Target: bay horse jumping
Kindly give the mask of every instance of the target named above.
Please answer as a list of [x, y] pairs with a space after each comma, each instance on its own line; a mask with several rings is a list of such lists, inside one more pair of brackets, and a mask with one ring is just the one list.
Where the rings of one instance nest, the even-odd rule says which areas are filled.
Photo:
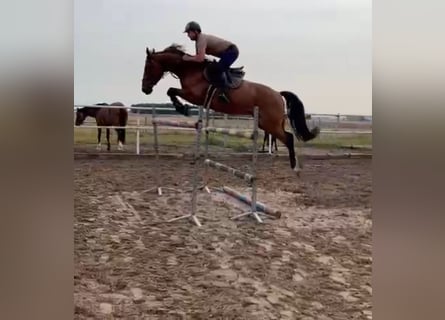
[[254, 106], [258, 106], [259, 112], [259, 127], [281, 141], [288, 149], [289, 153], [290, 167], [298, 173], [302, 163], [296, 160], [293, 135], [285, 130], [285, 121], [287, 115], [296, 138], [305, 142], [313, 139], [319, 135], [319, 127], [309, 130], [306, 123], [304, 107], [298, 96], [288, 90], [279, 92], [263, 84], [245, 80], [242, 68], [231, 68], [227, 75], [229, 89], [226, 94], [230, 101], [229, 103], [221, 102], [210, 93], [209, 85], [214, 84], [212, 74], [215, 62], [207, 59], [203, 62], [183, 61], [185, 53], [181, 46], [173, 44], [162, 51], [157, 52], [146, 49], [146, 57], [142, 83], [142, 92], [148, 95], [153, 92], [153, 88], [168, 71], [178, 77], [182, 88], [169, 88], [167, 94], [178, 112], [187, 116], [189, 110], [177, 99], [179, 97], [195, 105], [205, 106], [207, 96], [211, 101], [210, 108], [217, 112], [235, 115], [253, 115]]
[[[75, 123], [77, 127], [82, 124], [88, 116], [95, 118], [97, 126], [119, 126], [123, 127], [127, 125], [128, 117], [128, 112], [126, 108], [84, 107], [77, 110]], [[121, 129], [115, 129], [117, 133], [118, 150], [123, 150], [125, 142], [126, 136], [126, 129], [119, 128]], [[97, 148], [99, 151], [101, 148], [101, 132], [102, 128], [97, 128], [97, 139], [98, 143]], [[110, 129], [106, 127], [107, 149], [110, 152]], [[120, 102], [115, 102], [109, 105], [112, 106], [125, 106]], [[103, 106], [107, 106], [110, 104], [104, 103], [99, 103], [94, 105]]]

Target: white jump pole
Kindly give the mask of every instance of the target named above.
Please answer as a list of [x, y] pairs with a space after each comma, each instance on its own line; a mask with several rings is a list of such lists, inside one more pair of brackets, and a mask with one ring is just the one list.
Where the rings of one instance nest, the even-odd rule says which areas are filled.
[[244, 216], [253, 215], [257, 222], [261, 223], [264, 221], [260, 217], [261, 212], [258, 212], [257, 207], [257, 153], [258, 145], [257, 147], [258, 131], [258, 107], [254, 107], [254, 125], [253, 136], [254, 134], [253, 143], [252, 166], [252, 177], [253, 175], [252, 187], [251, 208], [250, 212], [244, 213], [236, 216], [231, 219], [238, 219]]
[[196, 214], [197, 209], [198, 183], [199, 160], [200, 156], [200, 145], [201, 135], [203, 124], [202, 126], [203, 116], [203, 106], [199, 106], [199, 117], [197, 125], [196, 138], [195, 145], [194, 164], [193, 183], [193, 187], [191, 205], [191, 213], [168, 220], [167, 222], [172, 222], [189, 218], [193, 221], [196, 226], [201, 227], [202, 225], [199, 220]]

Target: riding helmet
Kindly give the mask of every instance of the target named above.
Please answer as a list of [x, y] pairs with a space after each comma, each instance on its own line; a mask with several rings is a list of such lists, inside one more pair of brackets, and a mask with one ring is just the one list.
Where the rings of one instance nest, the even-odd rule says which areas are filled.
[[193, 31], [201, 32], [201, 28], [199, 24], [198, 23], [194, 21], [189, 21], [191, 22], [188, 22], [185, 28], [184, 32]]

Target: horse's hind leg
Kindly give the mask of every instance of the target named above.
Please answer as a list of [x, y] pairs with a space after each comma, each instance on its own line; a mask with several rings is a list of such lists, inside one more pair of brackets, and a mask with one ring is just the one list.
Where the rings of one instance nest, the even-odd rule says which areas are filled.
[[264, 134], [262, 149], [262, 152], [266, 151], [265, 150], [265, 145], [267, 140], [268, 142], [268, 134], [266, 131]]
[[286, 137], [284, 143], [288, 149], [290, 162], [291, 168], [297, 173], [298, 177], [302, 168], [301, 163], [296, 156], [294, 144], [294, 138], [293, 134], [284, 130], [283, 130]]
[[288, 150], [289, 154], [290, 165], [291, 169], [297, 172], [297, 175], [299, 175], [301, 168], [300, 164], [297, 160], [295, 152], [294, 141], [294, 137], [292, 133], [285, 131], [283, 127], [274, 127], [276, 128], [271, 128], [267, 131], [270, 133], [284, 144], [285, 144]]
[[96, 129], [98, 130], [97, 133], [97, 145], [96, 149], [99, 150], [101, 150], [101, 128]]
[[110, 130], [108, 127], [106, 130], [107, 146], [107, 151], [110, 151], [111, 148], [110, 143]]

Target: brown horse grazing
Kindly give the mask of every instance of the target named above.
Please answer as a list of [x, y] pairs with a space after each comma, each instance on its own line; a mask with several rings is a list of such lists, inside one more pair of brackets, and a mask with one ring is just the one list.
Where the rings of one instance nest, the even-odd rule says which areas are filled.
[[[77, 110], [75, 124], [77, 126], [82, 124], [88, 116], [95, 118], [97, 126], [126, 126], [128, 119], [128, 111], [124, 108], [109, 108], [101, 107], [103, 108], [91, 107], [84, 107]], [[117, 133], [118, 150], [123, 150], [125, 142], [126, 130], [124, 129], [115, 129]], [[106, 127], [107, 149], [110, 152], [110, 129]], [[101, 128], [98, 128], [97, 135], [98, 144], [97, 149], [100, 150], [101, 146]], [[125, 106], [120, 102], [115, 102], [109, 105], [112, 106]], [[107, 106], [107, 103], [99, 103], [95, 105]]]
[[[310, 131], [306, 123], [304, 107], [302, 103], [294, 93], [287, 91], [278, 92], [263, 84], [244, 80], [244, 72], [239, 68], [231, 68], [227, 75], [229, 89], [226, 94], [231, 102], [225, 103], [214, 97], [213, 93], [208, 93], [209, 85], [213, 83], [212, 71], [215, 63], [208, 60], [200, 63], [196, 62], [184, 61], [183, 57], [186, 53], [177, 45], [171, 45], [162, 51], [157, 52], [146, 49], [146, 58], [142, 83], [142, 91], [146, 94], [150, 94], [155, 86], [167, 71], [179, 77], [181, 88], [169, 88], [167, 93], [178, 112], [188, 116], [188, 109], [178, 100], [178, 96], [195, 105], [205, 105], [205, 101], [208, 95], [211, 100], [210, 108], [218, 112], [235, 115], [253, 115], [254, 106], [258, 106], [259, 112], [259, 128], [268, 132], [285, 144], [289, 151], [290, 167], [298, 172], [302, 165], [297, 166], [297, 161], [295, 156], [294, 141], [293, 135], [285, 130], [286, 113], [297, 139], [308, 141], [315, 138], [320, 130], [316, 127]], [[283, 96], [286, 102], [284, 103]]]

